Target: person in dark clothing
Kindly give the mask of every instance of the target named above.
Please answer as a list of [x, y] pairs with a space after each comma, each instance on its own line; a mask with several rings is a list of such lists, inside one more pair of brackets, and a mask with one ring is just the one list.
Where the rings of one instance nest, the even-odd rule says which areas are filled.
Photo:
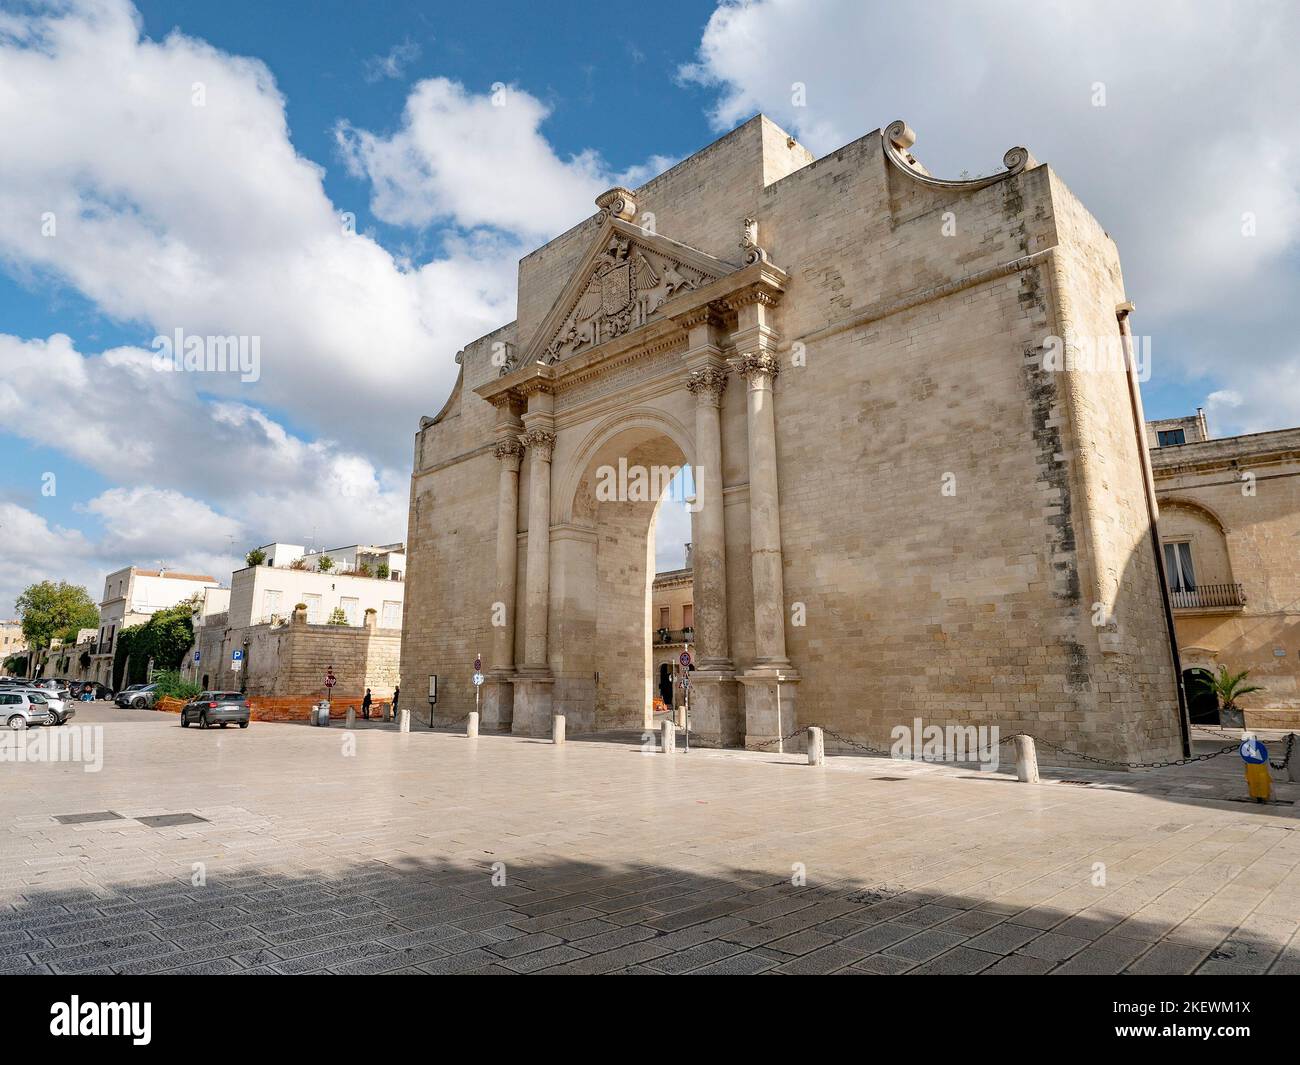
[[370, 710], [372, 702], [372, 697], [371, 690], [367, 687], [362, 703], [362, 715], [364, 720], [369, 720], [370, 716]]
[[400, 686], [394, 688], [394, 691], [392, 699], [392, 711], [394, 719], [397, 719], [398, 709], [398, 703], [400, 692]]

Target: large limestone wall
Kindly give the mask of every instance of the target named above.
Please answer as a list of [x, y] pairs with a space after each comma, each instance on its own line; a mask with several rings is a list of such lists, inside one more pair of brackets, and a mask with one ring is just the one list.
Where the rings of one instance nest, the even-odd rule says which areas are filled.
[[[789, 654], [801, 675], [799, 715], [849, 735], [879, 740], [898, 722], [1001, 724], [1108, 755], [1134, 757], [1173, 753], [1177, 743], [1174, 685], [1149, 546], [1137, 443], [1124, 377], [1042, 370], [1044, 339], [1116, 332], [1115, 307], [1124, 294], [1113, 244], [1046, 167], [1036, 166], [978, 191], [931, 189], [888, 165], [875, 132], [816, 162], [761, 118], [742, 127], [636, 192], [639, 215], [653, 214], [657, 232], [734, 263], [742, 218], [759, 219], [759, 242], [792, 279], [776, 317], [783, 366], [775, 394]], [[465, 350], [462, 385], [442, 421], [419, 434], [413, 483], [404, 669], [408, 685], [423, 690], [425, 672], [445, 673], [441, 708], [458, 716], [472, 704], [472, 691], [444, 671], [488, 644], [487, 613], [493, 582], [496, 462], [490, 454], [492, 409], [469, 390], [494, 376], [488, 337]], [[558, 521], [565, 505], [557, 486], [582, 440], [614, 410], [650, 410], [693, 433], [693, 405], [669, 352], [558, 397], [553, 489]], [[731, 656], [742, 669], [754, 656], [744, 382], [733, 377], [721, 402]], [[593, 217], [520, 262], [519, 321], [499, 334], [526, 344], [589, 246], [598, 225]], [[563, 557], [590, 557], [577, 535], [557, 529], [552, 556], [553, 577]], [[552, 639], [553, 661], [571, 684], [580, 684], [586, 663]], [[586, 594], [572, 575], [552, 585], [551, 613]], [[522, 533], [529, 464], [520, 472]], [[788, 620], [801, 603], [806, 624]], [[858, 315], [862, 323], [825, 334]], [[518, 588], [527, 581], [521, 551]], [[1000, 270], [1032, 256], [1026, 268]]]

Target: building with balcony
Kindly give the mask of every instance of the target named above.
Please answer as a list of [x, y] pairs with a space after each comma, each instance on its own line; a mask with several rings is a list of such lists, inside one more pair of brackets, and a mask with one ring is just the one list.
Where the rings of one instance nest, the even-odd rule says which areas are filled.
[[[1201, 671], [1250, 670], [1250, 680], [1266, 689], [1241, 700], [1254, 727], [1291, 727], [1300, 722], [1300, 454], [1300, 428], [1212, 439], [1202, 411], [1191, 417], [1150, 422], [1146, 425], [1159, 511], [1159, 530], [1166, 580], [1185, 681], [1190, 681]], [[1208, 709], [1192, 702], [1192, 717], [1208, 716]]]

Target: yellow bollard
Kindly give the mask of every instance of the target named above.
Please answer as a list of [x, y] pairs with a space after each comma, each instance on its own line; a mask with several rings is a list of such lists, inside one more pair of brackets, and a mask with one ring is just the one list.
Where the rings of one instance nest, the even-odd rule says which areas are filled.
[[1267, 764], [1252, 764], [1248, 763], [1245, 767], [1245, 776], [1250, 796], [1258, 802], [1265, 802], [1271, 800], [1271, 779]]
[[1268, 761], [1268, 750], [1251, 732], [1244, 732], [1239, 752], [1245, 765], [1245, 776], [1250, 797], [1257, 802], [1268, 802], [1272, 796], [1272, 789]]

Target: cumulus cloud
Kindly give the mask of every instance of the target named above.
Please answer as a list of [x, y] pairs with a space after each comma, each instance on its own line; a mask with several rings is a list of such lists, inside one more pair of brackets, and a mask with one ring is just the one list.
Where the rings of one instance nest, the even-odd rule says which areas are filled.
[[1300, 8], [1288, 4], [1212, 0], [1191, 6], [1166, 0], [1139, 5], [1111, 0], [1080, 4], [1036, 0], [974, 5], [948, 0], [917, 6], [826, 0], [813, 6], [791, 0], [746, 0], [722, 4], [707, 23], [696, 60], [681, 69], [680, 78], [718, 91], [711, 117], [719, 131], [763, 110], [821, 154], [902, 116], [917, 131], [917, 157], [940, 176], [994, 172], [1006, 147], [1021, 144], [1053, 166], [1119, 243], [1129, 293], [1139, 307], [1134, 329], [1152, 334], [1155, 372], [1214, 387], [1229, 383], [1248, 401], [1223, 419], [1227, 431], [1300, 424], [1300, 306], [1293, 300], [1300, 235], [1300, 145], [1294, 116], [1300, 112], [1300, 68], [1294, 63], [1294, 42], [1300, 38]]
[[[0, 264], [36, 289], [50, 279], [79, 291], [106, 317], [155, 334], [255, 339], [260, 349], [260, 378], [252, 384], [234, 374], [161, 372], [144, 346], [79, 352], [69, 338], [0, 336], [0, 415], [7, 430], [102, 473], [116, 486], [85, 507], [106, 531], [97, 544], [24, 510], [25, 562], [0, 579], [0, 604], [31, 579], [76, 563], [113, 568], [156, 553], [227, 572], [219, 540], [319, 537], [333, 542], [399, 538], [405, 528], [411, 437], [420, 415], [440, 409], [455, 379], [454, 352], [513, 316], [517, 258], [532, 246], [593, 212], [592, 197], [614, 181], [593, 152], [560, 161], [538, 130], [548, 110], [527, 93], [512, 89], [505, 110], [443, 78], [413, 88], [402, 131], [390, 138], [341, 125], [338, 139], [355, 171], [373, 181], [376, 215], [418, 228], [439, 221], [438, 251], [430, 261], [410, 263], [356, 228], [324, 191], [321, 165], [298, 154], [291, 140], [282, 97], [267, 66], [175, 31], [159, 42], [142, 37], [139, 16], [125, 0], [70, 0], [0, 15]], [[405, 41], [371, 68], [382, 77], [398, 77], [417, 51]], [[41, 418], [18, 417], [36, 390], [46, 399]], [[168, 528], [172, 543], [151, 540], [154, 528]], [[427, 194], [433, 207], [423, 215], [412, 202]], [[454, 145], [459, 161], [439, 153], [439, 144]]]
[[448, 78], [431, 78], [416, 84], [407, 100], [401, 128], [390, 135], [371, 133], [341, 121], [335, 136], [355, 175], [368, 177], [374, 188], [371, 208], [378, 217], [392, 224], [414, 226], [450, 221], [459, 225], [492, 227], [514, 233], [531, 245], [549, 238], [592, 212], [593, 198], [614, 184], [642, 183], [671, 162], [660, 155], [619, 175], [609, 171], [597, 152], [588, 150], [563, 160], [554, 150], [540, 129], [551, 110], [523, 89], [498, 83], [488, 94], [474, 94]]

